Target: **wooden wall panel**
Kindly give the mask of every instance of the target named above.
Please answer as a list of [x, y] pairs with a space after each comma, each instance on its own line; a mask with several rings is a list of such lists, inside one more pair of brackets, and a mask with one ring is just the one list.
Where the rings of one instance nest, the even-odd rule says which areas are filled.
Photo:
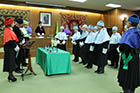
[[127, 15], [127, 19], [131, 14], [135, 14], [137, 12], [127, 10], [119, 9], [115, 9], [108, 11], [103, 14], [104, 18], [105, 26], [108, 28], [110, 28], [115, 25], [118, 26], [120, 34], [122, 31], [123, 21], [122, 23], [123, 20], [119, 17], [124, 14]]
[[[87, 15], [87, 18], [86, 23], [89, 24], [93, 24], [97, 23], [94, 21], [97, 21], [101, 19], [101, 14], [97, 13], [79, 12], [81, 11], [68, 11], [60, 9], [43, 8], [41, 8], [28, 7], [22, 6], [11, 6], [13, 7], [9, 6], [6, 7], [0, 6], [0, 8], [9, 9], [25, 10], [30, 10], [30, 23], [32, 24], [30, 24], [33, 29], [34, 32], [37, 25], [38, 25], [39, 19], [39, 13], [42, 12], [51, 12], [52, 14], [52, 26], [50, 27], [44, 27], [46, 31], [47, 35], [46, 33], [46, 37], [48, 34], [53, 34], [55, 31], [56, 21], [60, 22], [59, 23], [60, 25], [61, 21], [61, 17], [60, 13], [70, 14], [83, 15]], [[35, 36], [35, 34], [32, 35]]]
[[[66, 14], [70, 14], [83, 15], [87, 15], [86, 24], [91, 24], [95, 25], [97, 22], [97, 21], [101, 19], [101, 15], [103, 14], [95, 13], [84, 12], [76, 11], [70, 11], [59, 9], [43, 8], [28, 7], [26, 6], [0, 6], [1, 9], [9, 9], [24, 10], [30, 10], [30, 19], [29, 17], [30, 21], [30, 26], [32, 27], [33, 31], [33, 37], [34, 37], [36, 36], [35, 31], [35, 30], [37, 26], [38, 25], [40, 12], [51, 12], [52, 14], [52, 26], [50, 27], [44, 27], [46, 32], [45, 38], [46, 37], [50, 34], [55, 34], [56, 25], [56, 21], [58, 21], [60, 27], [61, 23], [61, 13]], [[1, 40], [0, 43], [1, 45]]]

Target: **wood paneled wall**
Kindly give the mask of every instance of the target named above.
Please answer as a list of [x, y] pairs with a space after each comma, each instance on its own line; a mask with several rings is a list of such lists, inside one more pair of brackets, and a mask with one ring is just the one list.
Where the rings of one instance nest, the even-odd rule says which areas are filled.
[[[30, 10], [30, 19], [29, 17], [30, 21], [30, 26], [32, 27], [34, 34], [33, 32], [33, 37], [35, 37], [36, 33], [35, 35], [35, 30], [38, 24], [40, 15], [40, 12], [51, 12], [52, 14], [52, 26], [48, 27], [44, 27], [46, 32], [45, 38], [46, 37], [50, 34], [55, 34], [56, 25], [56, 21], [58, 21], [60, 27], [61, 23], [61, 13], [65, 14], [69, 14], [82, 15], [87, 15], [86, 24], [91, 24], [95, 25], [97, 22], [97, 21], [101, 20], [102, 14], [98, 13], [83, 12], [77, 11], [69, 11], [60, 9], [46, 8], [29, 7], [26, 6], [0, 6], [0, 9], [9, 9], [24, 10]], [[0, 47], [2, 43], [1, 42], [0, 40]]]
[[[53, 34], [55, 32], [56, 22], [57, 20], [59, 23], [60, 26], [61, 24], [61, 15], [60, 13], [66, 14], [70, 14], [83, 15], [87, 15], [86, 24], [91, 24], [95, 25], [97, 21], [101, 19], [101, 15], [103, 14], [95, 13], [84, 12], [76, 11], [70, 11], [59, 9], [43, 8], [28, 7], [24, 6], [7, 6], [9, 7], [3, 6], [5, 7], [1, 6], [0, 7], [0, 8], [11, 9], [15, 9], [19, 10], [17, 9], [21, 10], [19, 9], [24, 10], [30, 10], [30, 24], [33, 29], [34, 32], [35, 30], [35, 29], [37, 26], [38, 25], [40, 12], [51, 12], [52, 14], [52, 26], [50, 27], [44, 27], [46, 32], [46, 36], [48, 36], [48, 34]], [[35, 34], [32, 35], [35, 36]]]
[[[50, 27], [44, 27], [46, 32], [46, 37], [50, 34], [55, 34], [56, 25], [56, 21], [58, 21], [59, 25], [61, 25], [61, 13], [66, 14], [84, 15], [87, 15], [86, 24], [87, 24], [90, 25], [88, 24], [96, 25], [97, 21], [102, 20], [105, 22], [105, 26], [108, 28], [110, 28], [115, 25], [119, 27], [119, 31], [121, 34], [122, 28], [122, 21], [120, 17], [123, 14], [125, 14], [129, 16], [132, 14], [136, 13], [133, 11], [118, 9], [114, 9], [106, 12], [102, 14], [100, 13], [91, 13], [87, 12], [73, 11], [69, 11], [60, 9], [44, 8], [29, 7], [25, 6], [0, 6], [0, 8], [4, 9], [8, 9], [25, 10], [30, 10], [30, 26], [32, 27], [34, 34], [33, 32], [33, 37], [35, 37], [35, 32], [34, 32], [38, 24], [39, 20], [40, 12], [51, 12], [52, 14], [52, 26]], [[140, 13], [139, 14], [140, 16]]]
[[122, 15], [127, 15], [127, 19], [131, 14], [136, 14], [136, 12], [127, 10], [119, 9], [114, 9], [109, 11], [108, 11], [103, 14], [103, 19], [105, 23], [105, 26], [108, 28], [112, 28], [112, 26], [118, 26], [120, 34], [122, 32], [123, 20], [121, 18]]

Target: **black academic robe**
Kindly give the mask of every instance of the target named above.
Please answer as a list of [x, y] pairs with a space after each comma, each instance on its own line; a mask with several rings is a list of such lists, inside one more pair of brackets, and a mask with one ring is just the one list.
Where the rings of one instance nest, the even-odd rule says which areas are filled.
[[16, 68], [16, 53], [14, 49], [16, 46], [16, 42], [17, 41], [13, 40], [8, 42], [4, 45], [4, 64], [3, 71], [6, 72], [11, 72], [15, 70]]
[[124, 70], [123, 67], [123, 61], [121, 56], [120, 65], [120, 66], [118, 74], [118, 81], [120, 86], [126, 89], [130, 89], [133, 90], [139, 86], [140, 86], [140, 64], [139, 53], [140, 53], [137, 49], [133, 49], [128, 46], [129, 45], [121, 44], [119, 50], [120, 48], [121, 53], [125, 53], [127, 57], [129, 53], [131, 53], [133, 57], [133, 58], [128, 64], [128, 70]]
[[94, 44], [94, 48], [93, 55], [94, 55], [93, 64], [98, 66], [99, 67], [105, 68], [104, 67], [107, 63], [107, 54], [103, 54], [102, 52], [103, 48], [108, 49], [108, 47], [109, 41], [105, 41], [107, 42], [104, 42], [100, 44]]
[[79, 49], [78, 45], [79, 46], [78, 44], [74, 45], [73, 43], [73, 48], [72, 52], [73, 54], [78, 56], [79, 55], [78, 52], [78, 47]]
[[76, 45], [73, 45], [73, 54], [77, 56], [78, 57], [80, 57], [80, 53], [79, 52], [80, 48], [79, 41], [80, 43], [80, 39], [79, 39], [75, 41], [76, 43]]
[[91, 53], [90, 49], [89, 51], [91, 45], [94, 45], [92, 43], [88, 44], [85, 43], [83, 47], [82, 45], [82, 48], [80, 50], [80, 56], [83, 62], [86, 63], [90, 63], [91, 61], [89, 57]]
[[110, 61], [111, 59], [111, 64], [113, 64], [114, 66], [115, 62], [117, 66], [119, 59], [119, 51], [118, 53], [117, 49], [119, 45], [120, 44], [110, 44], [109, 50], [108, 51], [108, 55], [107, 53], [108, 57], [107, 57]]
[[36, 30], [35, 31], [36, 33], [40, 33], [40, 34], [44, 33], [45, 35], [45, 31], [42, 25], [41, 29], [40, 26], [37, 26]]
[[[24, 63], [25, 61], [25, 54], [24, 49], [20, 48], [18, 55], [16, 59], [17, 68], [20, 68], [20, 63]], [[18, 43], [22, 42], [22, 41], [24, 38], [24, 36], [22, 32], [18, 26], [17, 28], [16, 24], [13, 28], [13, 30], [19, 40], [20, 41], [16, 43], [20, 46], [20, 44]]]
[[19, 41], [18, 43], [22, 41], [24, 37], [23, 33], [22, 32], [18, 26], [17, 28], [16, 24], [13, 28], [13, 30], [17, 37]]
[[[57, 48], [61, 49], [66, 51], [66, 42], [65, 44], [57, 44]], [[63, 41], [63, 40], [56, 39], [60, 41], [60, 43], [64, 42]]]
[[80, 42], [84, 42], [85, 42], [85, 41], [87, 37], [86, 37], [82, 39], [79, 39], [79, 42], [78, 41], [79, 47], [78, 45], [79, 49], [78, 52], [80, 57], [84, 54], [82, 52], [84, 51], [84, 47], [82, 46], [81, 48], [79, 43]]

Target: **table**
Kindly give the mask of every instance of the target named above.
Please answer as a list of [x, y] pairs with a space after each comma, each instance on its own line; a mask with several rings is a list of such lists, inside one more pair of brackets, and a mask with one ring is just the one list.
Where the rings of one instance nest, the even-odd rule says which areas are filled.
[[45, 75], [49, 75], [58, 74], [70, 73], [71, 71], [71, 63], [70, 54], [69, 52], [58, 49], [58, 52], [56, 53], [50, 53], [46, 51], [47, 50], [43, 48], [39, 48], [37, 49], [36, 58], [36, 63], [40, 65], [43, 70]]

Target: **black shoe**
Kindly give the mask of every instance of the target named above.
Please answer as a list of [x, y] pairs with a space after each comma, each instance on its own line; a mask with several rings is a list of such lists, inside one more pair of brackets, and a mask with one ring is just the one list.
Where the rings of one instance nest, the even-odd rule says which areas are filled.
[[95, 73], [98, 73], [99, 71], [100, 70], [96, 70]]
[[115, 65], [113, 64], [108, 65], [112, 67]]
[[14, 71], [17, 73], [22, 73], [22, 70], [18, 70], [20, 69]]
[[85, 67], [85, 68], [90, 69], [92, 68], [92, 66], [88, 65], [86, 66]]
[[93, 68], [89, 66], [88, 66], [84, 68], [91, 69]]
[[83, 64], [85, 62], [79, 62], [79, 64]]
[[128, 90], [127, 93], [134, 93], [134, 91], [130, 90]]
[[27, 67], [28, 64], [27, 63], [23, 63], [22, 66]]
[[84, 65], [88, 64], [84, 62], [83, 65]]
[[74, 60], [74, 62], [78, 62], [80, 60]]
[[118, 65], [115, 65], [114, 68], [118, 68]]
[[96, 73], [100, 74], [103, 74], [105, 72], [101, 70]]
[[9, 76], [8, 79], [9, 83], [10, 81], [14, 82], [18, 79], [12, 76]]

